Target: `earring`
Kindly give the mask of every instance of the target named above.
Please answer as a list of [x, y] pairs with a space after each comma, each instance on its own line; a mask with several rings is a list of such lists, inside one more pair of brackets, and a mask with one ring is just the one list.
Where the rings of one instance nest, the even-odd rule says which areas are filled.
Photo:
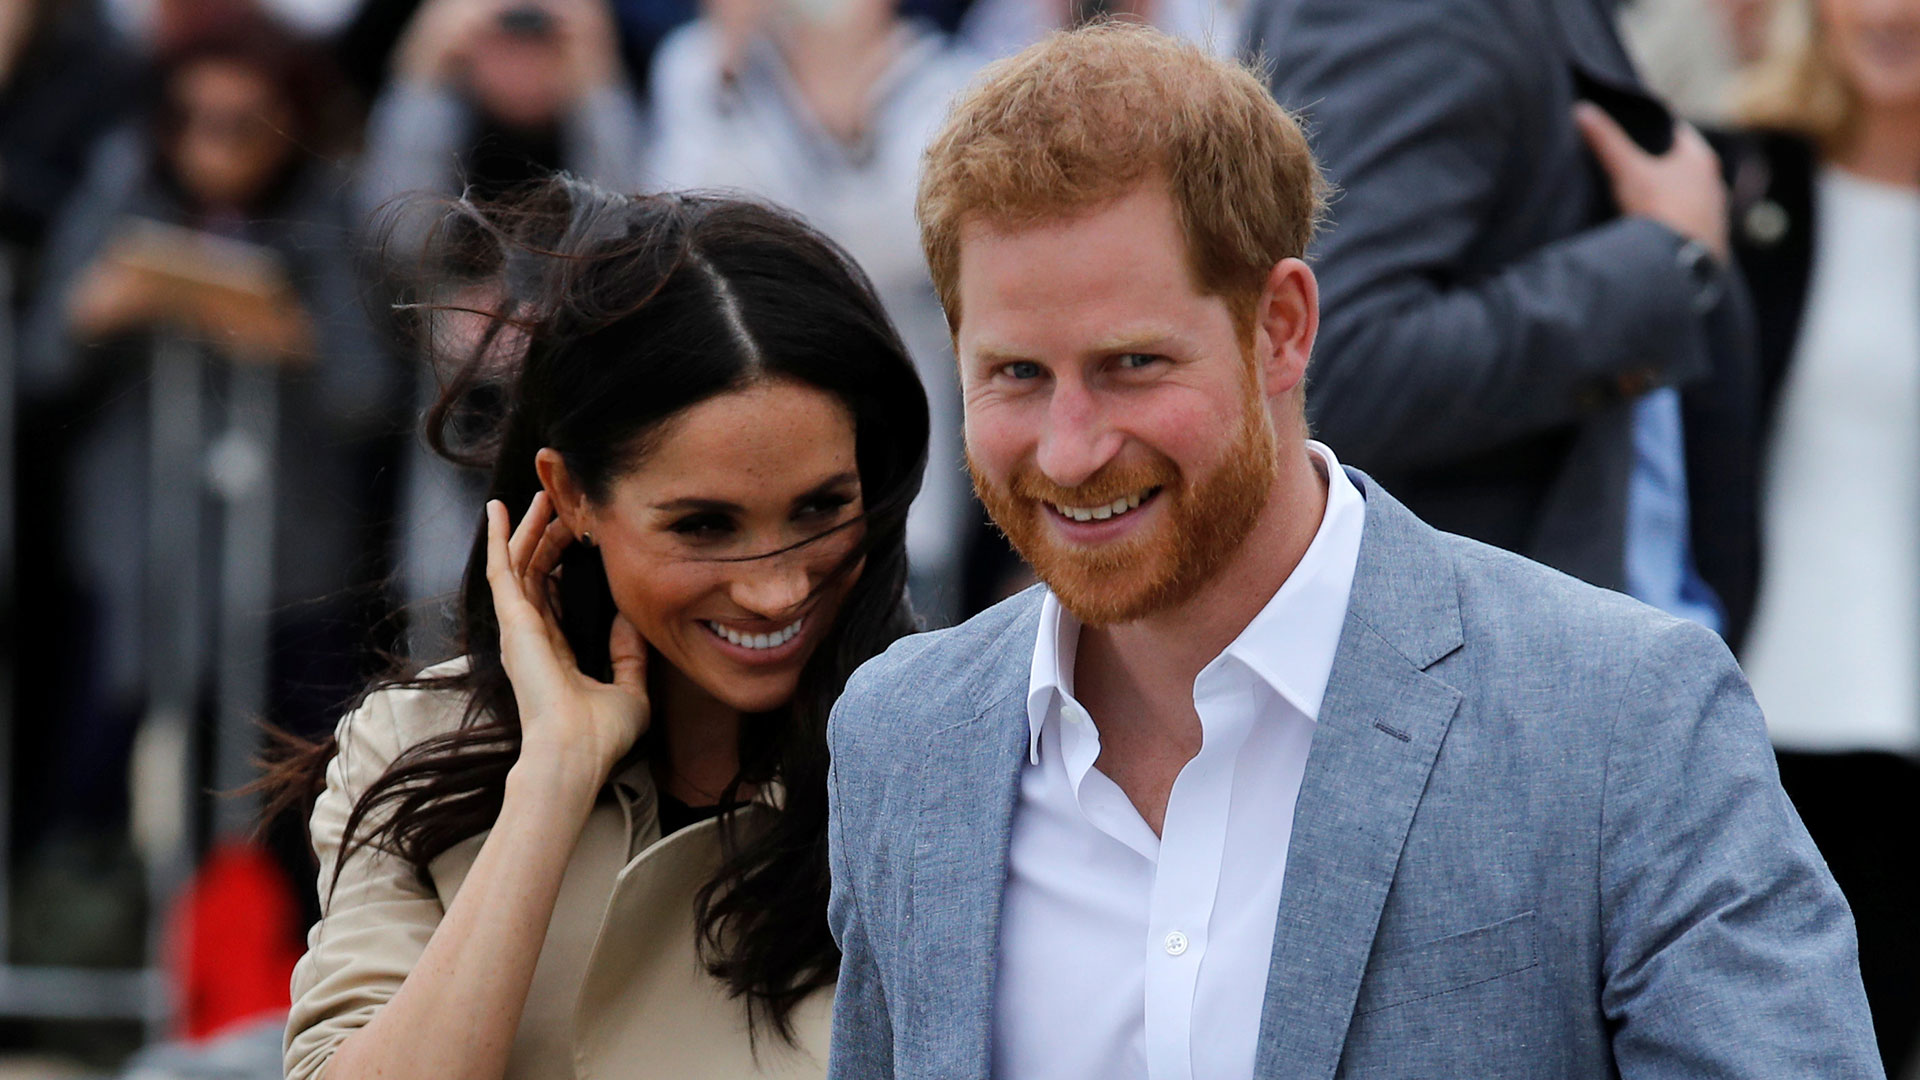
[[582, 531], [580, 538], [586, 546], [591, 547], [595, 545], [590, 531]]

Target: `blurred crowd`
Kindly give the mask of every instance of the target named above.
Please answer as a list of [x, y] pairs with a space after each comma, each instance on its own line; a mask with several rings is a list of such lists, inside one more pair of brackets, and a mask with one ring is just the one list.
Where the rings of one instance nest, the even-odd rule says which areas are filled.
[[[221, 715], [255, 715], [293, 733], [327, 731], [363, 679], [398, 655], [426, 664], [458, 652], [447, 609], [478, 522], [481, 476], [435, 456], [418, 432], [438, 384], [432, 345], [469, 339], [500, 297], [426, 257], [442, 199], [494, 199], [558, 170], [620, 190], [738, 188], [796, 209], [847, 248], [870, 275], [921, 369], [933, 406], [933, 454], [909, 527], [915, 606], [934, 624], [961, 620], [1025, 580], [970, 495], [947, 329], [923, 262], [912, 210], [919, 154], [950, 99], [982, 65], [1053, 28], [1105, 12], [1136, 16], [1229, 53], [1255, 42], [1286, 64], [1288, 42], [1260, 39], [1275, 2], [1181, 0], [0, 0], [0, 249], [14, 453], [9, 629], [13, 720], [10, 963], [139, 968], [153, 951], [139, 843], [141, 732], [162, 697], [192, 714], [191, 775], [219, 777]], [[1549, 136], [1500, 144], [1394, 77], [1391, 42], [1346, 82], [1304, 60], [1276, 74], [1275, 91], [1327, 133], [1338, 198], [1320, 264], [1330, 316], [1310, 408], [1323, 438], [1431, 519], [1710, 623], [1738, 647], [1800, 786], [1794, 793], [1823, 847], [1861, 841], [1859, 895], [1915, 897], [1915, 865], [1858, 835], [1916, 812], [1912, 763], [1920, 751], [1920, 63], [1920, 4], [1910, 0], [1636, 0], [1616, 12], [1633, 61], [1597, 59], [1591, 98], [1635, 77], [1708, 132], [1719, 159], [1689, 174], [1660, 141], [1586, 156], [1569, 118]], [[1670, 231], [1743, 275], [1731, 284], [1757, 337], [1687, 358], [1608, 367], [1614, 399], [1553, 411], [1546, 368], [1571, 364], [1635, 309], [1580, 308], [1578, 262], [1527, 261], [1598, 229], [1592, 207], [1666, 220], [1635, 184], [1696, 195], [1714, 221]], [[1904, 1046], [1916, 1037], [1914, 917], [1885, 917], [1867, 979]], [[1417, 162], [1449, 176], [1410, 195], [1375, 177], [1434, 131], [1480, 145]], [[314, 900], [298, 827], [270, 837], [299, 931]], [[1480, 165], [1519, 152], [1543, 179], [1433, 199]], [[1557, 312], [1523, 334], [1461, 316], [1468, 303], [1519, 321], [1535, 303]], [[1665, 536], [1667, 561], [1647, 575], [1634, 560], [1634, 536]], [[219, 838], [217, 813], [186, 823], [198, 846]], [[410, 301], [469, 308], [413, 324]], [[1398, 132], [1387, 115], [1431, 123], [1431, 132]]]

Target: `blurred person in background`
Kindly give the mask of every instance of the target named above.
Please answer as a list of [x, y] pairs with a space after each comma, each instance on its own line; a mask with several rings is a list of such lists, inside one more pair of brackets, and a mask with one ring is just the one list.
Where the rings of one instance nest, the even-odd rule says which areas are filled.
[[603, 0], [430, 0], [419, 7], [392, 57], [393, 77], [373, 106], [368, 123], [359, 197], [369, 212], [399, 195], [421, 191], [490, 199], [563, 169], [618, 191], [636, 190], [640, 180], [641, 108], [620, 60], [613, 24]]
[[[149, 501], [168, 500], [209, 522], [214, 500], [209, 490], [148, 491], [150, 359], [161, 336], [185, 340], [207, 357], [197, 437], [209, 445], [228, 421], [226, 365], [269, 365], [278, 373], [280, 454], [268, 462], [275, 496], [270, 697], [274, 719], [295, 731], [323, 725], [359, 681], [360, 603], [350, 587], [378, 576], [365, 562], [381, 436], [392, 429], [393, 367], [370, 329], [357, 282], [342, 177], [320, 153], [329, 143], [327, 82], [315, 57], [267, 21], [236, 7], [153, 59], [147, 116], [99, 144], [82, 186], [48, 241], [46, 280], [24, 335], [22, 391], [68, 435], [70, 446], [28, 449], [35, 468], [61, 472], [65, 502], [35, 509], [32, 528], [53, 531], [71, 555], [84, 593], [79, 632], [63, 648], [84, 659], [58, 724], [63, 747], [47, 783], [53, 818], [89, 833], [118, 829], [125, 810], [129, 743], [146, 702], [148, 631], [156, 614], [147, 610]], [[222, 559], [217, 529], [203, 526], [203, 598], [210, 613]]]
[[1733, 84], [1740, 69], [1758, 58], [1764, 46], [1764, 28], [1772, 6], [1771, 0], [1623, 0], [1618, 7], [1622, 38], [1649, 88], [1684, 118], [1700, 124], [1724, 125], [1728, 121]]
[[1719, 163], [1701, 136], [1642, 90], [1614, 29], [1612, 0], [1553, 0], [1519, 5], [1492, 0], [1268, 0], [1256, 43], [1271, 57], [1276, 98], [1308, 116], [1320, 160], [1341, 195], [1315, 251], [1326, 316], [1311, 376], [1307, 411], [1322, 439], [1389, 487], [1430, 524], [1517, 552], [1711, 627], [1737, 643], [1750, 608], [1756, 562], [1753, 478], [1757, 453], [1751, 312], [1729, 256]]
[[52, 221], [78, 184], [94, 142], [125, 114], [131, 89], [131, 59], [122, 55], [104, 33], [91, 6], [78, 0], [16, 0], [0, 5], [0, 241], [17, 253], [36, 251]]
[[[361, 213], [374, 218], [402, 277], [427, 269], [403, 265], [426, 248], [433, 213], [410, 214], [398, 197], [416, 192], [491, 199], [563, 170], [620, 192], [639, 189], [643, 111], [620, 59], [616, 35], [604, 0], [427, 0], [417, 8], [391, 57], [391, 76], [369, 115], [357, 195]], [[408, 611], [407, 649], [421, 660], [444, 659], [456, 650], [452, 597], [458, 587], [469, 522], [478, 509], [485, 477], [455, 469], [415, 439], [403, 460], [395, 558]], [[413, 396], [421, 409], [438, 393], [426, 365], [417, 365]]]
[[[324, 914], [295, 973], [284, 1069], [288, 1078], [621, 1076], [711, 1080], [824, 1075], [829, 1010], [839, 957], [827, 930], [827, 715], [853, 669], [914, 628], [904, 595], [906, 515], [926, 460], [927, 404], [909, 357], [861, 271], [832, 243], [782, 210], [698, 195], [621, 196], [563, 179], [486, 218], [459, 204], [449, 225], [480, 221], [473, 243], [498, 247], [501, 320], [478, 339], [428, 421], [438, 447], [492, 465], [485, 515], [471, 541], [461, 611], [465, 658], [417, 674], [380, 680], [330, 739], [286, 760], [277, 776], [290, 801], [319, 795], [310, 820]], [[466, 394], [505, 379], [506, 413], [474, 432]], [[491, 334], [523, 337], [504, 373]]]
[[1902, 1076], [1920, 1039], [1920, 867], [1912, 837], [1920, 818], [1920, 0], [1782, 0], [1767, 52], [1750, 71], [1735, 106], [1746, 127], [1723, 151], [1731, 183], [1733, 248], [1755, 294], [1767, 422], [1762, 511], [1763, 557], [1755, 621], [1742, 658], [1778, 750], [1782, 779], [1855, 911], [1863, 972], [1888, 1072]]
[[969, 539], [982, 521], [961, 462], [960, 403], [948, 331], [920, 247], [912, 210], [921, 152], [952, 96], [979, 66], [973, 54], [953, 50], [932, 25], [900, 15], [896, 0], [710, 0], [701, 20], [669, 36], [656, 61], [649, 100], [654, 137], [646, 157], [650, 178], [660, 188], [734, 187], [794, 209], [846, 247], [867, 271], [920, 369], [933, 409], [930, 468], [908, 529], [916, 610], [942, 624], [961, 614], [961, 568]]

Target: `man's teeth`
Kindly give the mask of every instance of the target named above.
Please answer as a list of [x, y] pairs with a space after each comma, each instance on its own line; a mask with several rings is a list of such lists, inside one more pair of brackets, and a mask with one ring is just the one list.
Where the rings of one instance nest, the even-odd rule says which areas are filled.
[[804, 620], [796, 620], [793, 624], [774, 632], [766, 634], [743, 634], [716, 622], [708, 621], [704, 623], [713, 633], [737, 646], [750, 649], [769, 649], [785, 644], [798, 634], [803, 626]]
[[1052, 504], [1054, 509], [1063, 516], [1079, 522], [1095, 520], [1104, 520], [1126, 513], [1140, 505], [1145, 493], [1119, 497], [1111, 503], [1089, 508], [1079, 507], [1070, 507], [1059, 504]]

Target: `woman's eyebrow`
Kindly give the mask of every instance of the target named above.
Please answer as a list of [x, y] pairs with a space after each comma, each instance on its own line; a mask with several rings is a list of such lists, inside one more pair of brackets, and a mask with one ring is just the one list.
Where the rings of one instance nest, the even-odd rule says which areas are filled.
[[795, 500], [798, 503], [830, 492], [836, 489], [857, 483], [859, 478], [857, 472], [847, 471], [826, 479]]
[[654, 504], [652, 508], [657, 511], [672, 513], [692, 511], [697, 512], [740, 513], [744, 509], [737, 504], [721, 500], [686, 497]]

